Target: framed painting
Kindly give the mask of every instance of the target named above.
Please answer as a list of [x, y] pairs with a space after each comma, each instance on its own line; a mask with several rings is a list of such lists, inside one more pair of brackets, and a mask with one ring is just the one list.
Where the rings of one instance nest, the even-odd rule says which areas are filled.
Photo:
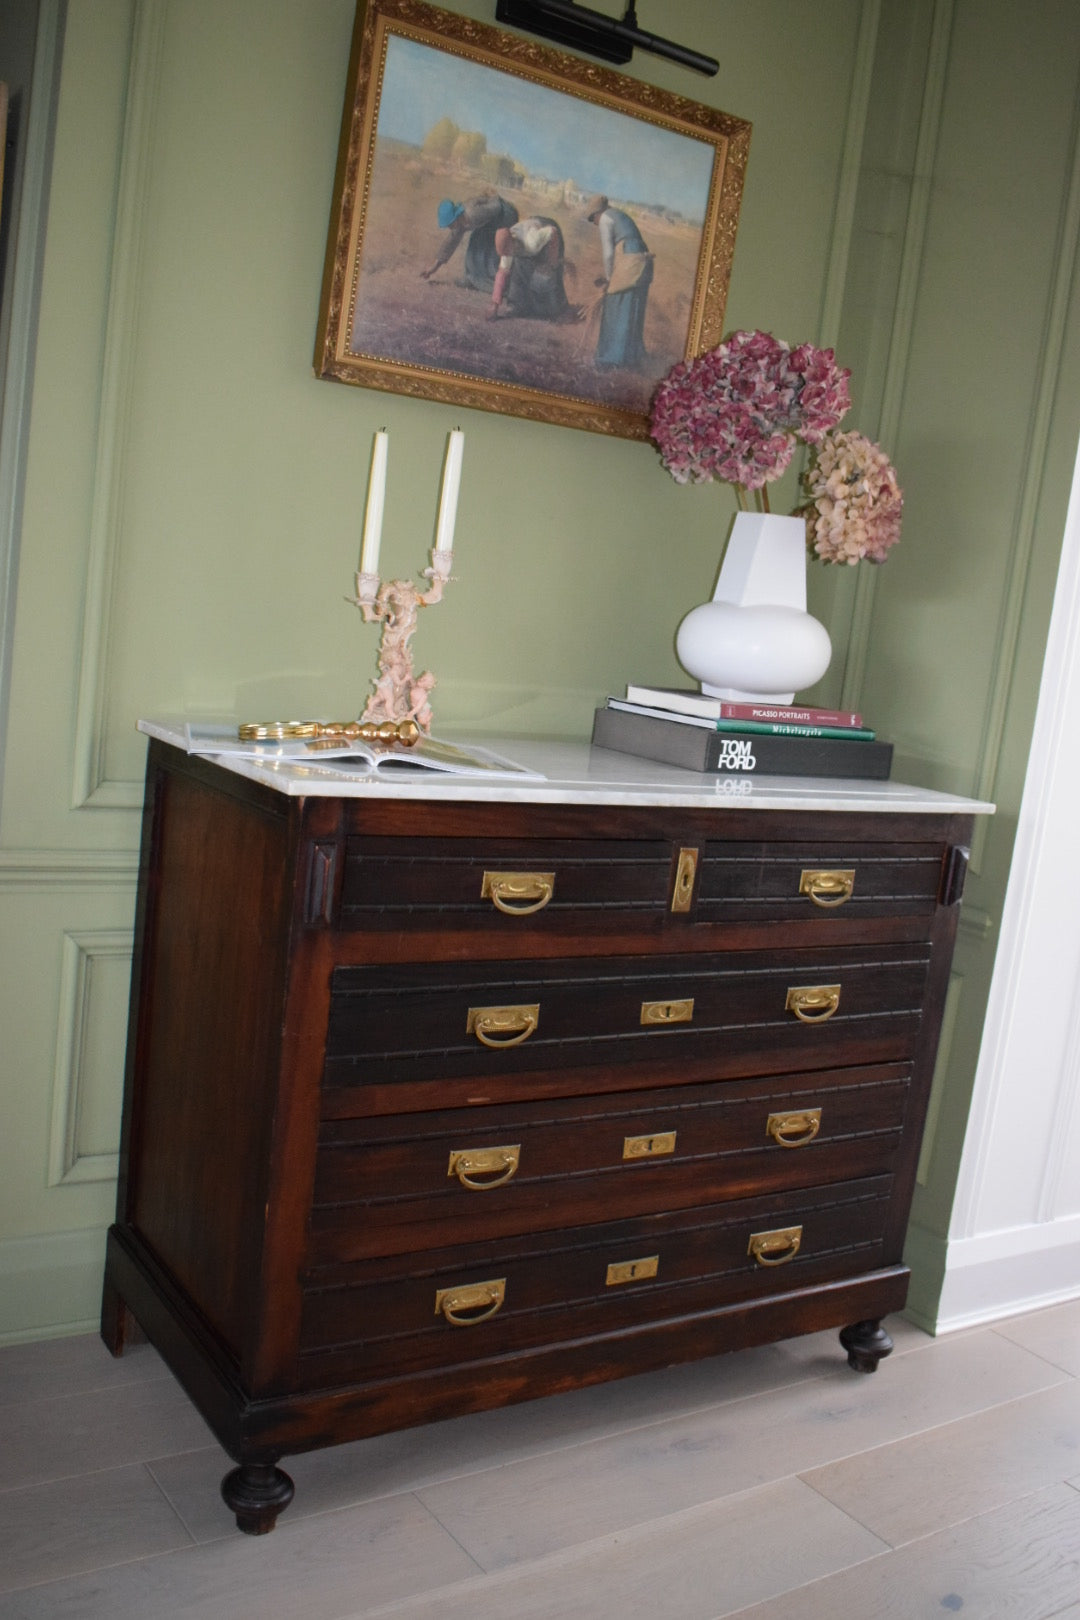
[[647, 438], [649, 401], [657, 383], [675, 363], [720, 342], [750, 136], [748, 122], [502, 30], [414, 0], [360, 0], [356, 17], [318, 326], [315, 367], [319, 377], [633, 438]]

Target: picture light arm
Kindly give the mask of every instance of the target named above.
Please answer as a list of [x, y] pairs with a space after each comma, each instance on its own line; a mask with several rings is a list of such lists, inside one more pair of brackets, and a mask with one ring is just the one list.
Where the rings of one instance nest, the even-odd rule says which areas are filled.
[[569, 0], [497, 0], [496, 19], [603, 59], [621, 64], [629, 62], [636, 47], [709, 76], [715, 75], [720, 67], [717, 60], [640, 29], [637, 24], [634, 0], [628, 0], [624, 16], [621, 21]]

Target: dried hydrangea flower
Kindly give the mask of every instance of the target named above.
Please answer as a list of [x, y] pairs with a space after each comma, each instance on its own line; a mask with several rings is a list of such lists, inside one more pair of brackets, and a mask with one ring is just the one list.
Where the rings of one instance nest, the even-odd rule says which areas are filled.
[[798, 440], [816, 446], [837, 424], [850, 406], [849, 372], [837, 366], [833, 351], [804, 344], [795, 349], [763, 331], [740, 331], [712, 350], [675, 366], [658, 388], [652, 405], [651, 430], [664, 465], [678, 483], [724, 481], [755, 490], [780, 477], [792, 459]]
[[824, 437], [803, 480], [810, 501], [798, 510], [807, 520], [808, 547], [822, 562], [854, 565], [863, 559], [880, 564], [900, 538], [903, 498], [893, 466], [882, 448], [857, 432], [831, 432]]

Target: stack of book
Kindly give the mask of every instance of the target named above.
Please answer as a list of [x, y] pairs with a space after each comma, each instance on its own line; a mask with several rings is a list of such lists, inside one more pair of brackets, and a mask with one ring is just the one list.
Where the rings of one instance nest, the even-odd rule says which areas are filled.
[[892, 745], [877, 739], [857, 712], [727, 701], [694, 690], [627, 685], [625, 698], [610, 697], [595, 715], [592, 742], [597, 746], [703, 772], [887, 780], [892, 762]]

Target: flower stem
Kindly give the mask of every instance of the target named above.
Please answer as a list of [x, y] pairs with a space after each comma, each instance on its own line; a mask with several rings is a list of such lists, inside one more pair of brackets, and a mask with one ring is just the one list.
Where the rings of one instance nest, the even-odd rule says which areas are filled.
[[764, 513], [769, 513], [771, 510], [768, 493], [767, 486], [763, 485], [760, 492], [761, 497], [762, 509]]

